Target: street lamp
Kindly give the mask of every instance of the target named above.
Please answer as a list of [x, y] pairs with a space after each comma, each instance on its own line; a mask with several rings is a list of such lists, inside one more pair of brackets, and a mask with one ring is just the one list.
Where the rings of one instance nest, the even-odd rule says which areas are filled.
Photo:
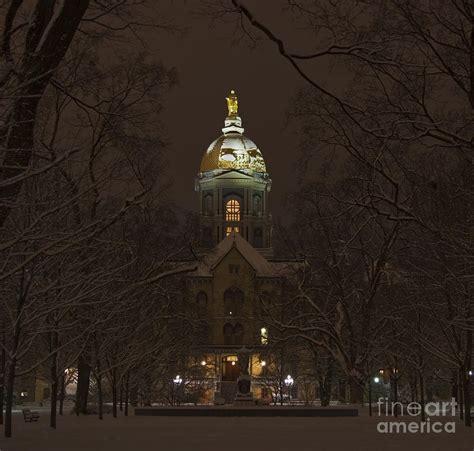
[[380, 382], [380, 378], [378, 377], [374, 377], [374, 381], [375, 383], [379, 383]]
[[294, 382], [294, 379], [290, 376], [292, 375], [287, 375], [287, 376], [284, 381], [285, 385], [287, 386], [289, 398], [289, 403], [291, 403], [291, 388]]
[[173, 405], [177, 404], [176, 403], [176, 392], [179, 386], [183, 381], [183, 380], [179, 375], [175, 375], [177, 376], [172, 380], [173, 384]]

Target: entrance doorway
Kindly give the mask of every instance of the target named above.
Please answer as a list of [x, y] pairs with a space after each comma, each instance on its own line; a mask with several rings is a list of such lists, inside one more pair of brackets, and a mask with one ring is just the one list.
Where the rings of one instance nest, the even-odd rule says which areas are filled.
[[222, 358], [222, 381], [237, 381], [240, 374], [240, 367], [238, 363], [238, 359], [237, 356], [226, 356]]

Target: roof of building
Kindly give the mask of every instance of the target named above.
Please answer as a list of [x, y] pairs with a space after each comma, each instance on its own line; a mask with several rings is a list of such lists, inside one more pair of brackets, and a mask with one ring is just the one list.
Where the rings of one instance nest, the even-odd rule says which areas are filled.
[[198, 264], [197, 270], [188, 275], [192, 277], [211, 277], [214, 270], [228, 253], [235, 248], [255, 271], [257, 277], [285, 277], [291, 274], [302, 262], [288, 261], [280, 261], [274, 262], [268, 260], [249, 243], [237, 232], [231, 232], [228, 236], [221, 241], [211, 250], [206, 254]]
[[212, 142], [201, 160], [200, 171], [205, 172], [220, 169], [250, 169], [262, 173], [266, 173], [266, 166], [261, 152], [253, 141], [242, 134], [237, 132], [232, 132], [222, 135]]

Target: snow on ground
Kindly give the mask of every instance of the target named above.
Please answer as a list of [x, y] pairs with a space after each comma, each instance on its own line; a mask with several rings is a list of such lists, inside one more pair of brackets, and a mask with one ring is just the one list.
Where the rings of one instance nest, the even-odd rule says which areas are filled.
[[455, 434], [381, 434], [376, 431], [377, 417], [370, 418], [365, 414], [352, 418], [275, 418], [157, 417], [130, 416], [114, 419], [108, 414], [102, 422], [94, 416], [80, 417], [69, 415], [58, 418], [58, 430], [48, 428], [48, 416], [43, 411], [39, 423], [24, 423], [21, 415], [14, 415], [14, 437], [10, 439], [0, 438], [0, 451], [195, 451], [329, 451], [349, 450], [354, 451], [410, 450], [423, 451], [471, 451], [474, 447], [474, 432], [457, 422]]

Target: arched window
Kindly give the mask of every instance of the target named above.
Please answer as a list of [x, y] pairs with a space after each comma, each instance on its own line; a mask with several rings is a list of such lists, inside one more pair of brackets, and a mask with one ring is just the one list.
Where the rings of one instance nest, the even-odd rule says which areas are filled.
[[239, 201], [235, 199], [230, 199], [232, 200], [227, 201], [225, 205], [225, 218], [227, 222], [238, 222], [240, 221], [241, 213], [240, 203]]
[[213, 195], [211, 194], [207, 194], [204, 199], [204, 208], [207, 213], [212, 213], [213, 209]]
[[234, 340], [233, 340], [235, 345], [239, 345], [243, 343], [244, 331], [244, 327], [241, 325], [243, 324], [236, 324], [234, 327]]
[[241, 218], [241, 209], [240, 202], [235, 199], [231, 199], [226, 202], [225, 207], [225, 219], [227, 223], [226, 230], [226, 236], [227, 236], [234, 231], [238, 233], [239, 229], [238, 223], [240, 222]]
[[226, 345], [230, 345], [233, 344], [233, 327], [231, 324], [227, 323], [226, 323], [223, 328], [224, 342]]
[[207, 344], [209, 339], [209, 326], [207, 322], [207, 321], [201, 319], [201, 320], [197, 321], [196, 324], [196, 340], [198, 344]]
[[230, 317], [236, 317], [241, 316], [243, 311], [244, 295], [242, 291], [238, 288], [232, 287], [225, 290], [224, 295], [224, 312], [225, 316]]
[[262, 209], [262, 199], [260, 195], [255, 195], [254, 198], [254, 209], [256, 213], [260, 213]]
[[196, 299], [196, 308], [197, 314], [199, 318], [206, 316], [207, 310], [207, 294], [203, 291], [201, 291], [197, 294]]

